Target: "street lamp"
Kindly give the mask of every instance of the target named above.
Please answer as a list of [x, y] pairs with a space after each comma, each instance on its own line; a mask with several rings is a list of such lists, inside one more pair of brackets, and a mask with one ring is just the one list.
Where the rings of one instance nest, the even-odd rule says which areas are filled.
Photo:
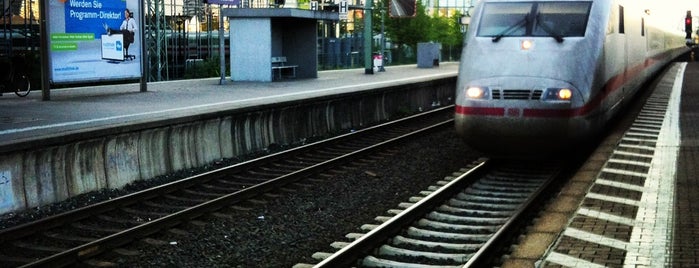
[[380, 50], [381, 64], [379, 68], [378, 69], [379, 72], [383, 72], [385, 71], [384, 67], [385, 61], [384, 54], [385, 38], [384, 19], [385, 9], [383, 8], [380, 10], [381, 14], [381, 29], [380, 46]]
[[459, 23], [461, 26], [461, 32], [464, 33], [466, 32], [468, 26], [471, 22], [471, 20], [470, 9], [474, 7], [475, 6], [471, 5], [465, 8], [465, 12], [459, 19]]
[[471, 17], [467, 15], [469, 14], [465, 14], [460, 17], [459, 22], [461, 26], [461, 32], [464, 33], [465, 33], [468, 25], [470, 24], [471, 18]]

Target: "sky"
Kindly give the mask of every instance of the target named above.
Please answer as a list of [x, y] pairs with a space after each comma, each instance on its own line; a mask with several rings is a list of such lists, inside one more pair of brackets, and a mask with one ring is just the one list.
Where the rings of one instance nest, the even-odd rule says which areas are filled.
[[682, 11], [682, 16], [688, 10], [692, 10], [693, 16], [699, 16], [699, 0], [644, 0], [652, 6], [658, 9], [660, 13], [664, 14], [667, 13], [671, 13], [672, 10], [677, 10]]
[[629, 0], [634, 1], [644, 2], [648, 4], [652, 17], [658, 18], [662, 21], [666, 22], [673, 27], [678, 27], [683, 29], [683, 23], [686, 13], [688, 10], [692, 11], [692, 15], [694, 18], [694, 23], [695, 29], [699, 22], [699, 0]]

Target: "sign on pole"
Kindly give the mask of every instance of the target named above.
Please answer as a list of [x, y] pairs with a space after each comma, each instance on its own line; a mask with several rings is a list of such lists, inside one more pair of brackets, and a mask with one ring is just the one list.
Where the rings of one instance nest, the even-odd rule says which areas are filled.
[[416, 16], [416, 0], [389, 0], [389, 17], [412, 17]]
[[347, 0], [341, 0], [339, 3], [339, 19], [342, 20], [347, 20], [348, 14], [348, 5]]

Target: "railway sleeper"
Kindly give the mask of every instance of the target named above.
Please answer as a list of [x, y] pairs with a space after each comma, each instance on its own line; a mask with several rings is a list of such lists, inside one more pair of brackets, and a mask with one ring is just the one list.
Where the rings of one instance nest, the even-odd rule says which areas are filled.
[[509, 217], [512, 213], [509, 211], [495, 211], [479, 209], [469, 209], [450, 206], [445, 204], [438, 207], [437, 211], [450, 214], [457, 215], [466, 215], [492, 217]]
[[392, 218], [393, 217], [385, 216], [378, 216], [374, 218], [375, 221], [383, 223], [386, 222]]
[[381, 259], [371, 256], [367, 256], [362, 260], [361, 265], [364, 267], [390, 267], [413, 268], [458, 268], [463, 267], [460, 265], [432, 265], [418, 264], [402, 262]]
[[513, 187], [510, 185], [490, 184], [477, 182], [470, 188], [475, 189], [482, 191], [495, 192], [499, 192], [522, 193], [529, 193], [535, 191], [538, 185], [529, 187]]
[[482, 217], [477, 217], [461, 216], [442, 213], [433, 211], [427, 214], [425, 218], [432, 220], [444, 222], [455, 223], [466, 223], [471, 225], [494, 226], [498, 226], [506, 223], [509, 217], [494, 217], [490, 218]]
[[445, 203], [454, 207], [466, 208], [470, 208], [489, 209], [495, 211], [513, 211], [519, 208], [520, 204], [502, 204], [498, 203], [478, 202], [473, 202], [470, 200], [465, 200], [451, 199]]
[[464, 263], [468, 261], [468, 260], [474, 254], [460, 253], [440, 253], [400, 248], [389, 245], [382, 245], [378, 250], [378, 256], [386, 258], [391, 259], [391, 257], [404, 258], [414, 258], [424, 260], [429, 260], [430, 262], [441, 263], [451, 263], [455, 264]]
[[68, 241], [75, 242], [84, 243], [88, 243], [96, 240], [96, 238], [89, 237], [85, 237], [73, 235], [69, 235], [61, 233], [51, 232], [47, 232], [43, 233], [43, 235], [49, 238]]
[[455, 199], [476, 203], [493, 204], [514, 204], [518, 205], [522, 203], [523, 200], [518, 199], [504, 198], [485, 196], [479, 196], [469, 195], [464, 193], [460, 193], [456, 195]]
[[494, 191], [490, 190], [473, 188], [468, 188], [461, 193], [468, 194], [474, 196], [478, 196], [494, 198], [505, 198], [509, 199], [522, 200], [527, 198], [535, 189], [533, 189], [525, 193], [523, 192], [512, 192]]
[[16, 241], [12, 243], [12, 245], [18, 248], [28, 250], [40, 252], [44, 252], [52, 254], [60, 253], [65, 251], [69, 249], [68, 248], [53, 246], [48, 246], [35, 244], [21, 241]]
[[470, 224], [459, 224], [447, 223], [425, 219], [419, 219], [414, 226], [426, 229], [441, 230], [445, 230], [468, 234], [478, 234], [495, 233], [499, 229], [500, 225], [480, 226], [469, 223]]
[[447, 232], [434, 231], [430, 230], [426, 230], [415, 227], [410, 227], [405, 231], [405, 235], [410, 236], [408, 237], [423, 239], [431, 241], [443, 240], [464, 241], [469, 241], [469, 243], [484, 243], [488, 241], [492, 234], [483, 235], [479, 234], [466, 234]]
[[440, 242], [426, 241], [404, 237], [405, 236], [398, 235], [391, 240], [391, 243], [397, 246], [406, 247], [408, 246], [415, 247], [442, 248], [458, 251], [470, 252], [475, 253], [482, 247], [482, 243], [465, 244], [467, 243], [458, 243]]

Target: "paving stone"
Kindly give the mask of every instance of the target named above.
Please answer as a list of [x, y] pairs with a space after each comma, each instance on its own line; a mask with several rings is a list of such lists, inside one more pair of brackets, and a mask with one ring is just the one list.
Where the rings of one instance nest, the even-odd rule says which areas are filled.
[[564, 213], [569, 214], [574, 213], [577, 209], [579, 205], [579, 199], [571, 196], [560, 196], [556, 202], [552, 204], [551, 204], [547, 207], [547, 211], [554, 212]]
[[675, 192], [676, 196], [675, 200], [674, 239], [672, 246], [672, 264], [667, 265], [674, 267], [699, 267], [699, 147], [699, 62], [691, 62], [687, 66], [682, 94], [680, 125], [682, 141], [678, 159]]
[[536, 222], [532, 228], [532, 232], [537, 232], [556, 233], [556, 234], [560, 232], [566, 227], [568, 223], [569, 215], [565, 213], [546, 213], [538, 218]]
[[557, 237], [557, 233], [534, 233], [525, 237], [525, 238], [512, 253], [512, 257], [518, 258], [529, 259], [535, 259], [544, 254]]

